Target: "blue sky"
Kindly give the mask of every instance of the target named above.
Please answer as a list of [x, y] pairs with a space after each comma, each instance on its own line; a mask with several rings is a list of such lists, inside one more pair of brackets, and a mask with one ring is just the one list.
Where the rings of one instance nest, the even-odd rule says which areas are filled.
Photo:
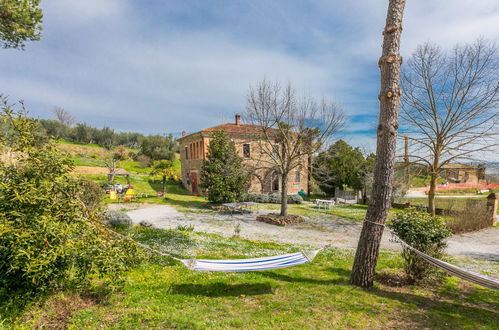
[[[264, 78], [292, 83], [299, 92], [332, 100], [342, 105], [349, 122], [341, 136], [354, 145], [372, 151], [375, 139], [374, 129], [378, 111], [379, 70], [376, 63], [380, 53], [387, 1], [375, 0], [340, 1], [336, 0], [203, 0], [181, 1], [151, 0], [147, 1], [107, 0], [43, 0], [44, 20], [42, 41], [28, 44], [25, 51], [0, 50], [0, 92], [10, 96], [11, 102], [23, 98], [33, 117], [49, 118], [54, 105], [63, 107], [81, 121], [100, 127], [107, 125], [119, 131], [139, 131], [145, 133], [177, 133], [183, 130], [190, 132], [231, 120], [235, 112], [244, 112], [247, 86]], [[459, 42], [472, 41], [479, 36], [499, 41], [499, 3], [495, 0], [408, 0], [402, 42], [402, 55], [407, 58], [419, 43], [430, 41], [449, 47]]]

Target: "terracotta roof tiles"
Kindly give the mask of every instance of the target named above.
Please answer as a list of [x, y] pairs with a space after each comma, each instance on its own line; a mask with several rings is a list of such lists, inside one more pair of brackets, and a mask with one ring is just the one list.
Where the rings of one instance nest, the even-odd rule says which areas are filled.
[[257, 125], [241, 124], [237, 125], [234, 123], [227, 123], [204, 129], [200, 131], [189, 134], [178, 139], [181, 139], [194, 134], [202, 132], [207, 132], [207, 133], [216, 131], [223, 130], [230, 134], [240, 134], [244, 135], [249, 134], [249, 135], [254, 134], [258, 134], [261, 130], [261, 126]]

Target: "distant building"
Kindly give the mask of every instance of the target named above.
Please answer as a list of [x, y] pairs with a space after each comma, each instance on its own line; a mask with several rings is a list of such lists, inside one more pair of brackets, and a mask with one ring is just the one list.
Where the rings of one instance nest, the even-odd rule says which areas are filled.
[[463, 183], [476, 184], [485, 183], [485, 168], [484, 166], [468, 164], [452, 163], [453, 164], [448, 164], [443, 167], [443, 171], [441, 172], [441, 176], [450, 182], [455, 183]]
[[[261, 131], [260, 126], [241, 124], [240, 114], [236, 114], [234, 123], [228, 123], [204, 129], [200, 131], [190, 134], [182, 133], [182, 137], [178, 139], [180, 151], [181, 173], [182, 182], [184, 187], [193, 193], [200, 192], [200, 172], [202, 164], [207, 158], [208, 148], [211, 138], [211, 134], [216, 131], [223, 130], [227, 132], [234, 143], [238, 154], [242, 157], [247, 168], [250, 174], [250, 193], [272, 193], [281, 191], [281, 180], [275, 169], [269, 166], [269, 156], [260, 151], [260, 141], [257, 140], [257, 136]], [[288, 194], [296, 194], [300, 191], [308, 192], [308, 158], [304, 157], [303, 162], [301, 167], [294, 170], [290, 175], [288, 181]]]

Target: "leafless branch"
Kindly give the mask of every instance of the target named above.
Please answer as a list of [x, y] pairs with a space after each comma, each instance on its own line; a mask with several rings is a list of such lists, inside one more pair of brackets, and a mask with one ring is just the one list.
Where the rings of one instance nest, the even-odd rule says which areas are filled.
[[449, 53], [444, 53], [438, 46], [427, 44], [418, 47], [402, 74], [403, 93], [400, 120], [402, 133], [409, 136], [412, 143], [414, 158], [423, 163], [428, 164], [432, 180], [430, 184], [430, 194], [437, 176], [447, 164], [471, 159], [485, 152], [493, 152], [497, 150], [499, 133], [498, 126], [499, 116], [498, 107], [499, 69], [498, 50], [496, 45], [480, 39], [472, 44], [457, 46]]
[[308, 156], [318, 151], [334, 133], [340, 130], [344, 123], [343, 114], [338, 106], [323, 99], [319, 101], [309, 97], [298, 98], [295, 91], [289, 83], [283, 87], [280, 83], [264, 80], [254, 86], [251, 86], [247, 97], [246, 120], [257, 127], [259, 131], [258, 146], [262, 156], [260, 161], [267, 162], [269, 166], [276, 169], [282, 180], [282, 195], [286, 194], [286, 184], [288, 175], [292, 170], [304, 165], [307, 160]]

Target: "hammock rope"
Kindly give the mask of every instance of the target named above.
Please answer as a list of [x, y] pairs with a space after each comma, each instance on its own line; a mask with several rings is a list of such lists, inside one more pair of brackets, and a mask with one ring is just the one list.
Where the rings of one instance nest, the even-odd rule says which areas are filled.
[[499, 279], [486, 275], [467, 269], [453, 265], [444, 261], [434, 258], [422, 252], [411, 246], [398, 237], [393, 231], [390, 231], [394, 237], [396, 241], [400, 243], [404, 247], [412, 251], [432, 265], [443, 270], [452, 275], [473, 283], [486, 287], [493, 289], [499, 290]]

